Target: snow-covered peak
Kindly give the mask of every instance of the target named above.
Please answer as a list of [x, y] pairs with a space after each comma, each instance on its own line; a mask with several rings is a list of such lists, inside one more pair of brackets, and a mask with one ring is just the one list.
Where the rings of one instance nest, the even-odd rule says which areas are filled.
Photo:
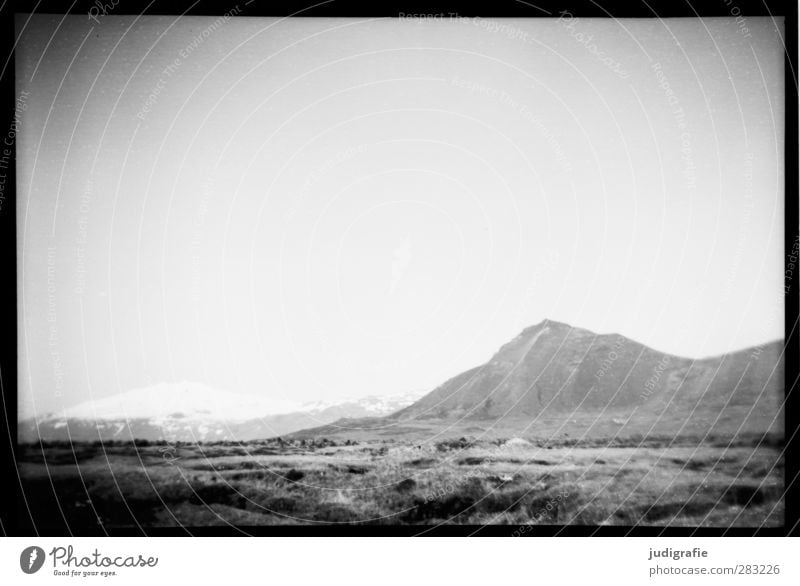
[[325, 401], [319, 401], [302, 404], [301, 411], [307, 412], [316, 412], [335, 407], [344, 407], [353, 406], [358, 407], [368, 413], [373, 413], [376, 415], [385, 415], [399, 409], [411, 404], [422, 396], [423, 393], [406, 393], [401, 395], [389, 396], [381, 396], [373, 395]]
[[250, 440], [287, 434], [311, 427], [330, 424], [339, 419], [353, 417], [377, 417], [387, 415], [408, 405], [416, 399], [417, 395], [403, 395], [395, 397], [364, 397], [356, 399], [298, 404], [291, 401], [216, 390], [198, 383], [182, 382], [178, 383], [162, 383], [86, 402], [59, 412], [21, 422], [19, 441], [55, 440], [92, 441], [100, 438], [110, 440], [128, 440], [133, 438], [150, 440], [191, 441]]
[[57, 413], [50, 414], [51, 418], [102, 420], [151, 419], [178, 418], [241, 421], [271, 415], [300, 411], [301, 405], [288, 400], [277, 398], [268, 398], [245, 394], [216, 390], [199, 383], [185, 381], [178, 383], [161, 383], [120, 393], [112, 396], [85, 402]]
[[295, 413], [313, 414], [336, 408], [352, 411], [357, 416], [382, 416], [409, 405], [419, 398], [420, 394], [409, 393], [396, 396], [373, 396], [325, 401], [319, 401], [302, 404], [285, 399], [263, 397], [247, 394], [217, 390], [200, 383], [183, 381], [179, 383], [160, 383], [81, 403], [72, 407], [35, 418], [40, 421], [55, 420], [121, 421], [143, 419], [155, 422], [168, 420], [241, 422], [276, 415]]

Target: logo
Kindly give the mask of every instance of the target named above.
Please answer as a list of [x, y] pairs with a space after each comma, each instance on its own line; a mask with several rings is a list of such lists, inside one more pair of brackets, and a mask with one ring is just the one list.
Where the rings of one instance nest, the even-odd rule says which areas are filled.
[[32, 574], [37, 572], [43, 565], [45, 561], [45, 553], [42, 548], [35, 546], [30, 546], [23, 550], [20, 556], [20, 566], [23, 572], [27, 574]]

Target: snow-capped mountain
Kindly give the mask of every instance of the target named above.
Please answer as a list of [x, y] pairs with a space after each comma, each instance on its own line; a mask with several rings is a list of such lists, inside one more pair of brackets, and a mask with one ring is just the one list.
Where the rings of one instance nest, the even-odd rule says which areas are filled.
[[135, 389], [102, 399], [85, 402], [65, 410], [61, 414], [62, 418], [120, 420], [144, 418], [153, 419], [186, 418], [238, 421], [250, 419], [254, 417], [272, 415], [302, 410], [300, 405], [284, 399], [266, 399], [250, 395], [218, 391], [198, 383], [182, 382], [177, 384], [161, 383], [147, 387]]
[[248, 440], [282, 435], [303, 429], [331, 423], [341, 418], [367, 417], [388, 415], [413, 403], [420, 395], [408, 394], [392, 397], [371, 396], [344, 400], [301, 404], [284, 399], [269, 399], [237, 393], [219, 391], [197, 383], [183, 382], [179, 383], [162, 383], [79, 404], [62, 411], [20, 421], [19, 441], [54, 440], [87, 441], [144, 439], [149, 440], [186, 441]]
[[321, 401], [302, 404], [300, 411], [309, 412], [319, 412], [332, 409], [350, 410], [365, 413], [361, 416], [378, 416], [382, 414], [391, 413], [418, 400], [424, 393], [407, 393], [388, 397], [372, 395], [358, 398], [352, 398], [336, 401]]

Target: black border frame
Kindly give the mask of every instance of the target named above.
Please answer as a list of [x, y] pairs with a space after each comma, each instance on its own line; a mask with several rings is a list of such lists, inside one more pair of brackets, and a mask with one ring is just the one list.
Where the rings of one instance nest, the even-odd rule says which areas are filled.
[[[15, 92], [14, 45], [14, 15], [21, 12], [87, 15], [90, 7], [113, 6], [113, 14], [140, 14], [220, 16], [235, 5], [243, 11], [238, 16], [357, 17], [396, 17], [402, 14], [455, 14], [466, 17], [556, 17], [563, 9], [578, 17], [625, 18], [655, 18], [731, 16], [731, 7], [738, 6], [742, 16], [785, 16], [785, 180], [784, 269], [798, 238], [798, 101], [797, 56], [798, 4], [792, 0], [578, 0], [494, 0], [491, 4], [451, 0], [392, 0], [360, 3], [354, 0], [282, 0], [213, 2], [209, 0], [59, 0], [11, 0], [0, 4], [0, 126], [4, 131], [10, 127], [14, 114]], [[649, 537], [768, 536], [800, 536], [800, 461], [797, 454], [800, 441], [800, 398], [796, 389], [800, 379], [799, 289], [800, 270], [785, 273], [785, 351], [786, 355], [785, 450], [785, 526], [774, 528], [723, 528], [594, 526], [536, 526], [526, 536], [645, 536]], [[0, 453], [0, 470], [8, 474], [10, 492], [0, 503], [0, 536], [26, 535], [20, 529], [22, 487], [17, 472], [17, 257], [15, 168], [16, 152], [12, 145], [11, 164], [6, 172], [0, 215], [0, 271], [4, 284], [0, 292]], [[358, 525], [327, 525], [185, 528], [156, 528], [87, 532], [80, 536], [354, 536], [510, 536], [512, 526], [372, 526]], [[41, 536], [61, 536], [47, 527], [39, 526]]]

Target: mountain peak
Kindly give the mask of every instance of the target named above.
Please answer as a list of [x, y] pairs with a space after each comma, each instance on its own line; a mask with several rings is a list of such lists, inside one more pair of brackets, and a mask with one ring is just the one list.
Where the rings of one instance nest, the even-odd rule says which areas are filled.
[[568, 336], [572, 338], [577, 337], [596, 337], [599, 335], [591, 331], [573, 326], [567, 323], [547, 318], [534, 325], [529, 326], [522, 330], [515, 340], [529, 340], [532, 336], [537, 338], [546, 332], [550, 336], [554, 335], [560, 338], [564, 338]]
[[[727, 400], [736, 388], [735, 400], [743, 404], [753, 398], [748, 393], [765, 387], [779, 360], [779, 352], [765, 352], [758, 361], [768, 366], [746, 369], [748, 360], [720, 357], [699, 361], [661, 353], [619, 334], [600, 334], [550, 319], [528, 327], [506, 344], [485, 364], [465, 372], [444, 383], [403, 412], [405, 418], [478, 418], [489, 419], [508, 416], [533, 417], [566, 413], [596, 411], [603, 414], [640, 407], [655, 409], [667, 405], [695, 404], [698, 396], [706, 396], [705, 402]], [[715, 391], [702, 395], [711, 386]], [[672, 401], [677, 393], [682, 398]]]
[[574, 329], [573, 327], [566, 323], [546, 318], [540, 322], [535, 325], [529, 326], [522, 331], [527, 332], [535, 330], [540, 330], [545, 328], [562, 329]]

